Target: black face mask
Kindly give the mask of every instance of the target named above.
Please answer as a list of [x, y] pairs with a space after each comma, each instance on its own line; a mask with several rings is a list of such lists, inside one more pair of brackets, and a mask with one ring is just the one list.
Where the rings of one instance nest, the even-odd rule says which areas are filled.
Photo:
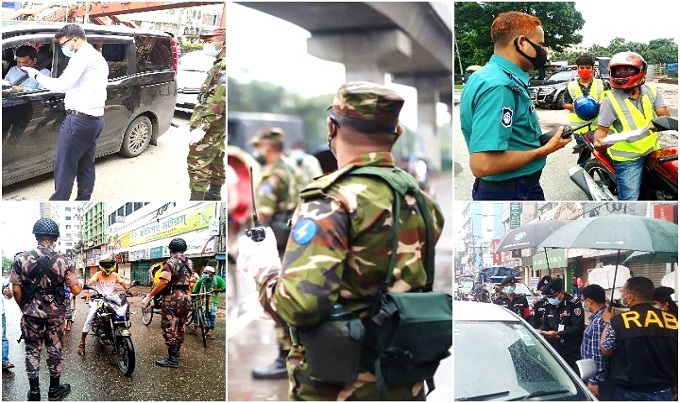
[[536, 52], [536, 56], [532, 57], [523, 52], [520, 48], [518, 44], [519, 38], [516, 38], [514, 42], [517, 52], [523, 56], [533, 65], [534, 69], [542, 69], [547, 61], [547, 52], [540, 46], [534, 43], [527, 38], [525, 38], [528, 43], [533, 47]]
[[253, 155], [254, 159], [261, 165], [263, 166], [266, 165], [266, 161], [265, 156], [261, 154], [258, 152], [254, 152]]

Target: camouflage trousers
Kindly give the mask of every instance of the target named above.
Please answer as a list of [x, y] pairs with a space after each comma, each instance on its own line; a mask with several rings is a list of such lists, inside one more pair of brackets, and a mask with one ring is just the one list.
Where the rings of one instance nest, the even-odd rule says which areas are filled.
[[187, 158], [187, 168], [189, 176], [189, 186], [192, 191], [202, 192], [206, 192], [210, 185], [221, 186], [225, 183], [226, 176], [225, 171], [225, 149], [226, 135], [224, 129], [219, 131], [207, 132], [202, 141], [196, 144], [190, 146]]
[[[309, 377], [305, 348], [301, 346], [295, 346], [287, 358], [287, 369], [289, 380], [289, 401], [337, 401], [341, 400], [364, 401], [378, 401], [382, 400], [377, 388], [374, 375], [364, 369], [360, 370], [357, 380], [350, 384], [325, 383], [314, 381]], [[424, 382], [419, 382], [413, 385], [388, 385], [388, 391], [385, 400], [394, 401], [425, 401]]]
[[169, 295], [163, 297], [161, 325], [162, 331], [166, 346], [169, 352], [178, 352], [184, 340], [185, 330], [185, 324], [188, 314], [189, 308], [191, 301], [189, 293], [176, 290]]
[[277, 323], [275, 326], [275, 329], [277, 344], [280, 350], [290, 351], [292, 347], [292, 342], [290, 337], [289, 328], [286, 324], [282, 325]]
[[41, 353], [44, 342], [47, 352], [47, 358], [46, 360], [49, 370], [51, 376], [56, 377], [60, 376], [63, 368], [62, 347], [62, 340], [64, 333], [64, 324], [65, 320], [63, 316], [52, 318], [39, 318], [23, 315], [21, 321], [21, 326], [25, 347], [25, 359], [26, 371], [29, 379], [33, 379], [38, 378], [40, 369]]

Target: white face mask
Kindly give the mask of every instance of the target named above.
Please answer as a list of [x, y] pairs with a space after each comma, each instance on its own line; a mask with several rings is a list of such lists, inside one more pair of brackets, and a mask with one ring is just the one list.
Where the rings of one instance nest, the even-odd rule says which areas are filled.
[[216, 46], [211, 43], [205, 43], [202, 49], [203, 53], [208, 56], [211, 57], [218, 57], [216, 56], [220, 54], [221, 48], [219, 49], [215, 47]]

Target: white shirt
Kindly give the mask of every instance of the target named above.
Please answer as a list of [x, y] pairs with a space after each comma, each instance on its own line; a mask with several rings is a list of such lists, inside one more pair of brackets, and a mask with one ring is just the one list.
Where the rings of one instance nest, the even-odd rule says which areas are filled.
[[124, 280], [115, 272], [107, 276], [104, 275], [100, 270], [99, 272], [95, 273], [88, 282], [93, 283], [95, 288], [100, 294], [107, 295], [113, 295], [115, 288], [116, 284]]
[[65, 93], [65, 110], [73, 110], [94, 116], [103, 116], [105, 102], [107, 98], [107, 88], [109, 69], [105, 59], [93, 46], [86, 42], [70, 60], [67, 66], [60, 77], [56, 78], [42, 76], [38, 76], [37, 81], [44, 87], [51, 91]]

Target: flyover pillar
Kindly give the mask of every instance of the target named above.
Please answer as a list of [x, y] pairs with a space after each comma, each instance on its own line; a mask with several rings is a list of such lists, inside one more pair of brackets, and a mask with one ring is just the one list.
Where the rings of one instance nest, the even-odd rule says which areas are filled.
[[345, 64], [347, 81], [370, 81], [384, 85], [384, 74], [390, 70], [390, 60], [396, 57], [411, 57], [412, 51], [412, 43], [410, 38], [398, 29], [351, 33], [346, 32], [329, 34], [314, 34], [307, 42], [309, 54], [323, 59]]
[[422, 77], [418, 78], [398, 79], [399, 84], [407, 85], [416, 88], [417, 92], [417, 131], [415, 135], [415, 148], [416, 154], [427, 159], [430, 167], [437, 171], [441, 171], [441, 165], [442, 153], [441, 146], [442, 142], [438, 136], [437, 113], [437, 103], [440, 102], [440, 80]]

